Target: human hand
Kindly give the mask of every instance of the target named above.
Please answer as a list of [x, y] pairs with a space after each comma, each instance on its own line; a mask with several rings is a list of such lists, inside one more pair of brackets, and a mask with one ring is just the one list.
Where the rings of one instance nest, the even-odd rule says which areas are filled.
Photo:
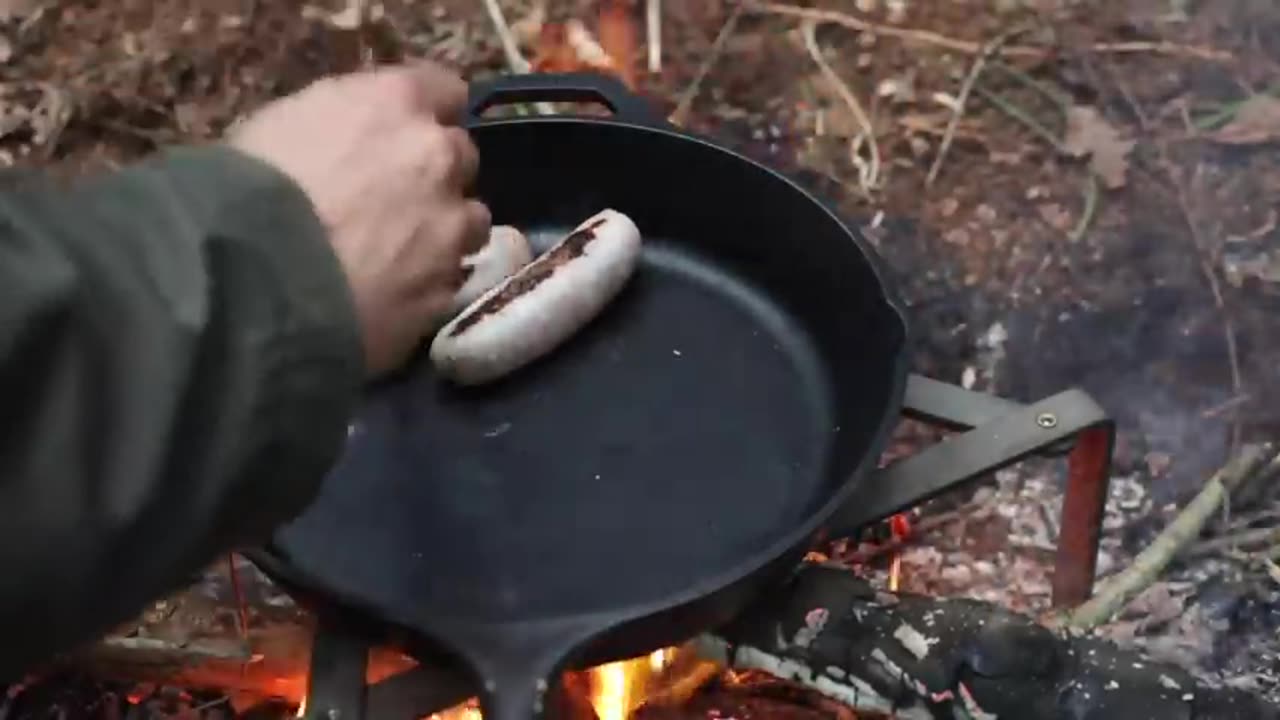
[[431, 63], [324, 78], [298, 93], [265, 106], [229, 133], [230, 145], [273, 165], [297, 181], [330, 231], [330, 241], [349, 281], [359, 316], [368, 372], [375, 375], [394, 369], [405, 360], [448, 308], [464, 279], [461, 259], [487, 242], [491, 216], [485, 205], [465, 196], [478, 170], [478, 153], [467, 132], [457, 125], [465, 108], [467, 87], [459, 77]]

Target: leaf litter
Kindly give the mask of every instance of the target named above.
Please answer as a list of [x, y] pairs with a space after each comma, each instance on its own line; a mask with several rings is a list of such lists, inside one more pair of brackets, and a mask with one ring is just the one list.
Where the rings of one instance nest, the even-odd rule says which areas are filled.
[[1119, 189], [1126, 184], [1129, 162], [1129, 156], [1135, 145], [1135, 141], [1127, 138], [1101, 115], [1095, 107], [1077, 105], [1066, 109], [1066, 131], [1062, 146], [1072, 157], [1089, 157], [1089, 167], [1102, 181], [1108, 189]]

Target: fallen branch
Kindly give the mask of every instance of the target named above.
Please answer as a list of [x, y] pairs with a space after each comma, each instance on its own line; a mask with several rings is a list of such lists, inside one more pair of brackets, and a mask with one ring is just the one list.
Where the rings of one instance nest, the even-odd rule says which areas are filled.
[[[972, 55], [982, 54], [983, 44], [953, 38], [931, 31], [898, 27], [871, 22], [840, 11], [800, 7], [778, 3], [750, 3], [749, 10], [754, 13], [794, 17], [816, 22], [838, 24], [858, 31], [930, 45]], [[1153, 42], [1131, 41], [1096, 43], [1087, 48], [1093, 52], [1115, 54], [1151, 53], [1194, 58], [1216, 62], [1234, 62], [1234, 56], [1227, 52], [1214, 49], [1159, 41]], [[1052, 55], [1053, 49], [1028, 46], [1008, 46], [998, 51], [1000, 57], [1041, 59]]]
[[1273, 457], [1272, 445], [1268, 444], [1246, 446], [1225, 466], [1212, 476], [1201, 491], [1173, 521], [1135, 558], [1130, 567], [1105, 581], [1091, 599], [1071, 612], [1064, 620], [1067, 625], [1080, 629], [1089, 629], [1108, 621], [1134, 597], [1152, 583], [1177, 555], [1200, 534], [1206, 523], [1219, 509], [1232, 491]]

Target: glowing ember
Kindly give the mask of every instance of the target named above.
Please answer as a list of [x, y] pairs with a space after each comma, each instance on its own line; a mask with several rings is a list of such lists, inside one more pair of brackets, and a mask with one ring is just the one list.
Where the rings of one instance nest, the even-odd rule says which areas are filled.
[[481, 720], [482, 714], [478, 707], [478, 700], [473, 698], [452, 708], [428, 716], [422, 720]]

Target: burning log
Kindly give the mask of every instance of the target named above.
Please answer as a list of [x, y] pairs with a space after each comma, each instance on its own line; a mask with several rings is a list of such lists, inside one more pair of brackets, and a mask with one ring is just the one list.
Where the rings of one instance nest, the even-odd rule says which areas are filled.
[[[1156, 662], [1097, 638], [1050, 629], [1029, 618], [985, 602], [880, 592], [845, 568], [810, 563], [726, 628], [700, 638], [653, 666], [663, 679], [619, 675], [631, 700], [594, 715], [583, 699], [591, 689], [581, 674], [566, 679], [562, 717], [609, 720], [632, 710], [635, 720], [677, 720], [712, 708], [777, 717], [891, 717], [907, 720], [942, 718], [1087, 717], [1098, 720], [1156, 717], [1187, 720], [1280, 718], [1278, 711], [1243, 691], [1204, 687], [1182, 669]], [[193, 690], [220, 689], [240, 708], [281, 696], [296, 704], [305, 685], [312, 628], [306, 614], [261, 606], [254, 599], [249, 606], [251, 654], [235, 652], [241, 640], [233, 623], [223, 623], [221, 643], [209, 636], [167, 645], [115, 637], [71, 660], [77, 668], [116, 679], [174, 683]], [[370, 690], [368, 717], [420, 717], [456, 704], [471, 692], [456, 675], [419, 667], [391, 650], [372, 652], [366, 678], [371, 682], [392, 678]], [[597, 669], [595, 679], [610, 677], [608, 670]], [[402, 711], [373, 713], [374, 706]], [[650, 665], [644, 658], [631, 664]]]
[[796, 574], [784, 590], [770, 595], [720, 633], [696, 640], [699, 653], [740, 669], [756, 669], [806, 685], [861, 712], [880, 712], [905, 720], [964, 717], [979, 718], [1031, 718], [1088, 717], [1095, 720], [1153, 718], [1195, 720], [1280, 718], [1280, 711], [1243, 691], [1204, 687], [1184, 671], [1092, 637], [1051, 630], [1031, 619], [984, 602], [876, 592], [867, 582], [842, 568], [811, 564]]

